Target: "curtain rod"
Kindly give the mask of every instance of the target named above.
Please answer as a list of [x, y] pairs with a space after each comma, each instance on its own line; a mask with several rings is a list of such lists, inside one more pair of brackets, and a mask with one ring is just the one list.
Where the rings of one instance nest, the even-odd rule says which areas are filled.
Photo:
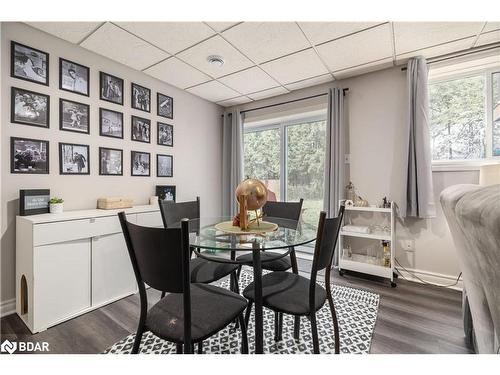
[[[480, 47], [470, 50], [465, 50], [465, 51], [442, 55], [434, 58], [427, 62], [427, 65], [443, 61], [451, 60], [452, 59], [469, 55], [482, 52], [500, 48], [500, 43], [494, 43]], [[407, 66], [401, 68], [401, 71], [407, 71]]]
[[[291, 100], [284, 102], [263, 106], [241, 111], [241, 113], [245, 113], [257, 110], [259, 110], [273, 107], [283, 105], [300, 101], [305, 100], [312, 99], [317, 97], [321, 97], [329, 94], [327, 93], [321, 93], [323, 94], [318, 94], [302, 98]], [[344, 96], [345, 94], [349, 89], [350, 88], [348, 88], [344, 88], [343, 91]]]

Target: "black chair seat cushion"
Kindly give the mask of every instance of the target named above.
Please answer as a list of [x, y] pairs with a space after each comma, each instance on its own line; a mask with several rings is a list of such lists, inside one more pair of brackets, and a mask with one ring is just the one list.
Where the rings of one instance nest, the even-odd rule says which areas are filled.
[[221, 263], [210, 261], [199, 257], [193, 259], [190, 261], [191, 281], [193, 283], [210, 283], [218, 280], [234, 272], [238, 269], [238, 265], [233, 264]]
[[[199, 342], [211, 336], [221, 330], [241, 314], [247, 305], [247, 301], [241, 296], [226, 289], [211, 285], [201, 284], [191, 284], [192, 342]], [[157, 336], [168, 341], [178, 343], [184, 343], [183, 293], [172, 293], [163, 298], [150, 309], [147, 314], [146, 325], [147, 329]]]
[[[266, 270], [275, 271], [285, 271], [291, 268], [291, 264], [290, 257], [286, 256], [275, 260], [266, 261], [266, 260], [273, 259], [281, 254], [273, 252], [267, 251], [262, 251], [261, 256], [262, 268]], [[253, 265], [253, 253], [249, 253], [237, 257], [237, 260], [251, 266]]]
[[[310, 280], [304, 277], [288, 272], [273, 272], [262, 276], [263, 295], [263, 305], [275, 311], [295, 315], [308, 315], [311, 313], [309, 307], [309, 294]], [[319, 310], [325, 303], [327, 294], [324, 288], [316, 283], [315, 298], [315, 311]], [[243, 292], [244, 297], [252, 301], [255, 299], [254, 288], [253, 282], [247, 286]]]

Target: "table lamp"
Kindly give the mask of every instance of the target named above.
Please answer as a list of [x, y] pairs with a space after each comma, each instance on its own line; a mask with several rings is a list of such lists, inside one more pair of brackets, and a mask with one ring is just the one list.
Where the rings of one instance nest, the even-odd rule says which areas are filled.
[[483, 186], [493, 185], [496, 184], [500, 184], [500, 163], [498, 164], [490, 164], [481, 166], [480, 169], [479, 184]]

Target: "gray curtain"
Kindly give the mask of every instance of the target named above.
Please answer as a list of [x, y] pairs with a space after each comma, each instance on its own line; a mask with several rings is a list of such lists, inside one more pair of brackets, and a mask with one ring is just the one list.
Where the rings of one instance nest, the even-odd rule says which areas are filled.
[[223, 113], [223, 144], [222, 167], [222, 214], [225, 216], [232, 216], [236, 214], [237, 210], [237, 203], [234, 194], [237, 186], [243, 179], [243, 115], [236, 109]]
[[422, 57], [410, 58], [407, 67], [408, 105], [408, 114], [407, 125], [408, 137], [406, 141], [408, 146], [407, 154], [406, 193], [406, 199], [401, 208], [401, 215], [404, 217], [427, 218], [436, 217], [432, 178], [429, 121], [428, 80], [427, 61]]
[[329, 217], [336, 217], [339, 207], [339, 200], [344, 198], [345, 180], [345, 164], [344, 160], [345, 148], [345, 141], [346, 133], [344, 119], [344, 97], [342, 88], [331, 88], [328, 93], [327, 122], [326, 137], [327, 135], [325, 166], [325, 178], [324, 209], [327, 213]]

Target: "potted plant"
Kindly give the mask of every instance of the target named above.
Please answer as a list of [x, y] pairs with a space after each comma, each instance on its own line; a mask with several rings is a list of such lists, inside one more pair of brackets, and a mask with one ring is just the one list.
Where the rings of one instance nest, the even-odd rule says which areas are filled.
[[63, 199], [55, 197], [54, 197], [49, 200], [50, 209], [50, 213], [62, 213], [63, 211]]

